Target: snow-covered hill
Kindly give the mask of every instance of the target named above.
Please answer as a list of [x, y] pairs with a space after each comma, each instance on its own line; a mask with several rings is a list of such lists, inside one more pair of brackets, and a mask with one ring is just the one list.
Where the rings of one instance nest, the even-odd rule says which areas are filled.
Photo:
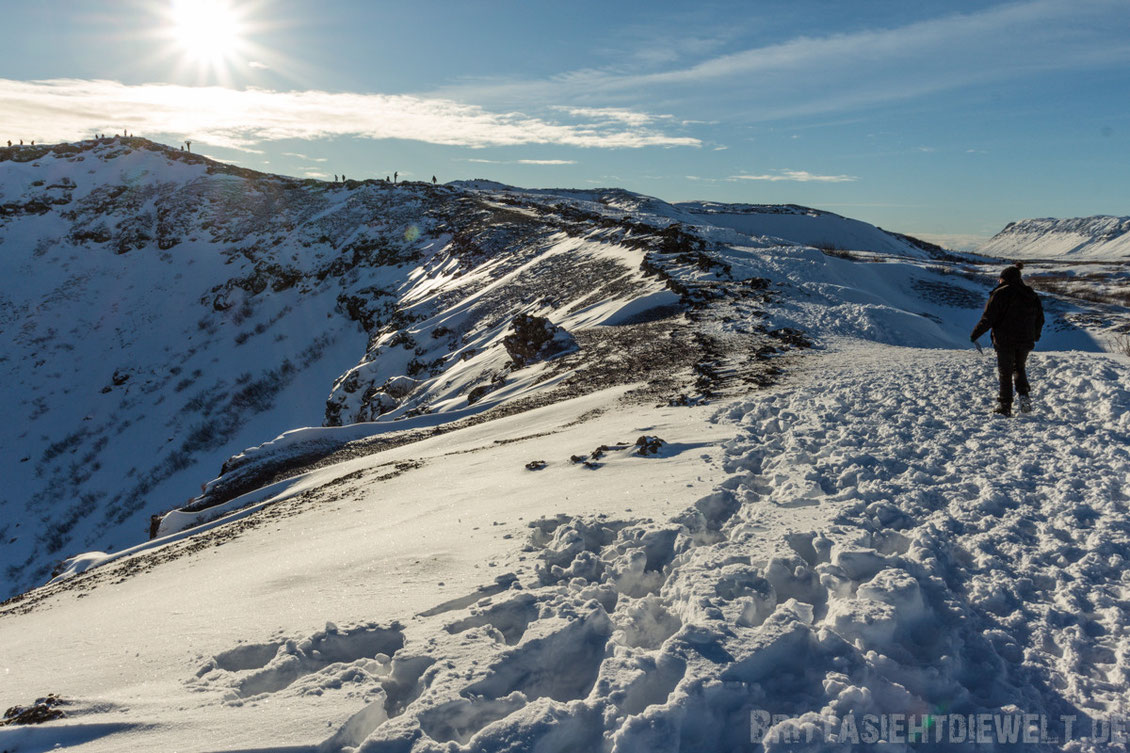
[[676, 205], [621, 191], [524, 190], [481, 181], [447, 185], [315, 182], [248, 172], [137, 139], [0, 152], [0, 316], [11, 337], [0, 358], [10, 420], [0, 428], [5, 592], [20, 594], [0, 605], [0, 708], [28, 704], [27, 717], [63, 716], [39, 726], [0, 725], [0, 750], [385, 752], [747, 751], [761, 726], [813, 734], [810, 750], [857, 749], [826, 737], [846, 723], [910, 714], [932, 732], [972, 718], [1051, 720], [1040, 750], [1107, 750], [1090, 725], [1130, 711], [1130, 594], [1126, 580], [1130, 360], [1098, 351], [1130, 327], [1126, 308], [1044, 296], [1049, 321], [1032, 365], [1037, 411], [1013, 420], [987, 418], [996, 367], [969, 347], [968, 335], [997, 273], [840, 217], [801, 208]]
[[1046, 218], [1031, 219], [1010, 223], [981, 247], [979, 253], [990, 256], [1012, 259], [1060, 259], [1072, 261], [1105, 261], [1130, 259], [1130, 217], [1095, 216], [1083, 218], [1063, 219]]
[[[0, 493], [1, 597], [44, 581], [61, 558], [80, 549], [120, 550], [151, 528], [150, 516], [185, 504], [228, 458], [291, 429], [436, 414], [431, 424], [464, 419], [516, 401], [538, 402], [627, 380], [651, 380], [663, 399], [709, 392], [717, 374], [752, 379], [767, 368], [745, 355], [789, 344], [769, 323], [724, 336], [744, 344], [725, 347], [703, 328], [734, 295], [714, 290], [730, 274], [702, 254], [722, 242], [767, 247], [796, 243], [923, 256], [924, 250], [858, 221], [803, 208], [670, 204], [624, 191], [521, 190], [481, 181], [440, 186], [367, 182], [330, 183], [254, 173], [140, 139], [113, 138], [63, 145], [0, 149], [0, 259], [7, 284], [0, 293], [0, 321], [13, 340], [1, 358], [4, 397], [12, 418], [0, 432], [0, 472], [8, 482]], [[502, 341], [519, 314], [543, 317], [580, 339], [577, 356], [518, 370]], [[260, 483], [268, 472], [257, 466], [255, 475], [233, 474], [192, 505], [207, 506]], [[299, 444], [304, 455], [326, 455], [355, 430]], [[660, 374], [655, 371], [653, 330], [678, 340]], [[738, 295], [763, 310], [772, 290], [746, 286]], [[694, 308], [693, 322], [670, 326]]]
[[675, 205], [683, 214], [676, 219], [694, 224], [707, 224], [733, 229], [744, 235], [786, 239], [794, 243], [834, 251], [867, 251], [890, 255], [929, 259], [955, 258], [954, 254], [936, 245], [908, 236], [883, 230], [867, 223], [825, 211], [792, 205], [768, 205], [724, 204], [709, 202], [683, 202]]

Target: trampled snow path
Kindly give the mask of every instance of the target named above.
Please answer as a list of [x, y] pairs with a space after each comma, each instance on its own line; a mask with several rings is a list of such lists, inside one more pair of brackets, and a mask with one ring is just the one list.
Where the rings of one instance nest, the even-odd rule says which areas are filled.
[[[414, 616], [390, 599], [336, 605], [368, 620], [303, 634], [232, 635], [230, 647], [182, 671], [183, 693], [163, 702], [236, 719], [275, 719], [288, 709], [356, 705], [352, 719], [309, 736], [327, 735], [320, 751], [614, 751], [752, 751], [749, 719], [753, 709], [789, 716], [783, 727], [811, 726], [815, 739], [809, 746], [766, 744], [765, 750], [850, 750], [850, 745], [823, 740], [825, 719], [850, 715], [1020, 713], [1076, 716], [1076, 737], [1090, 734], [1089, 719], [1130, 712], [1130, 579], [1123, 573], [1130, 554], [1130, 362], [1106, 355], [1036, 352], [1032, 366], [1037, 411], [1011, 419], [988, 416], [994, 385], [993, 363], [972, 353], [855, 344], [807, 359], [793, 382], [724, 407], [718, 421], [736, 428], [721, 450], [722, 483], [689, 510], [666, 522], [563, 515], [533, 523], [527, 551], [498, 559], [499, 580], [473, 595], [447, 601]], [[137, 727], [82, 746], [91, 750], [145, 750], [145, 730]], [[1109, 744], [1075, 738], [1022, 749], [1110, 751]], [[176, 730], [182, 712], [170, 711], [156, 726]], [[20, 746], [20, 730], [2, 730], [0, 744]], [[270, 748], [270, 727], [261, 722], [264, 748]], [[958, 745], [959, 750], [1012, 748]]]
[[[972, 352], [873, 347], [812, 359], [802, 386], [778, 389], [728, 407], [723, 414], [741, 429], [725, 447], [723, 488], [669, 523], [561, 517], [536, 524], [530, 541], [541, 557], [540, 583], [507, 582], [477, 602], [440, 605], [406, 628], [394, 624], [381, 634], [399, 652], [325, 667], [309, 657], [337, 628], [310, 637], [304, 646], [268, 647], [255, 668], [206, 664], [198, 683], [230, 686], [229, 703], [292, 683], [300, 667], [310, 667], [304, 691], [348, 676], [373, 686], [374, 699], [320, 748], [324, 751], [598, 751], [749, 751], [752, 709], [790, 716], [783, 726], [814, 728], [813, 750], [852, 749], [823, 739], [825, 719], [868, 714], [1024, 713], [1077, 716], [1076, 736], [1089, 734], [1088, 719], [1127, 713], [1130, 659], [1127, 502], [1130, 486], [1130, 368], [1125, 361], [1087, 354], [1038, 354], [1032, 359], [1037, 411], [1011, 420], [987, 415], [994, 384], [991, 363]], [[1108, 749], [1101, 743], [1076, 740], [1037, 746], [1047, 749]]]

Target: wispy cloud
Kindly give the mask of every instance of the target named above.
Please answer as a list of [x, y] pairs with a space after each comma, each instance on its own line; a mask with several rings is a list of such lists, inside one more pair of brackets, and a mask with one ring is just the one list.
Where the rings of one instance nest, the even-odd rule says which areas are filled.
[[322, 158], [312, 157], [301, 153], [291, 152], [284, 152], [282, 156], [288, 156], [297, 158], [305, 161], [320, 162], [327, 162], [328, 158]]
[[653, 115], [649, 113], [624, 108], [604, 107], [577, 107], [555, 106], [551, 109], [565, 112], [572, 116], [590, 119], [598, 122], [605, 121], [611, 121], [637, 127], [643, 126], [658, 120], [670, 120], [674, 117], [670, 115]]
[[563, 124], [514, 112], [497, 112], [447, 99], [416, 96], [308, 91], [237, 90], [221, 87], [191, 87], [162, 84], [128, 85], [116, 81], [67, 79], [20, 81], [0, 79], [0, 130], [42, 140], [70, 140], [126, 124], [133, 133], [177, 134], [217, 146], [245, 149], [261, 142], [288, 139], [318, 139], [346, 136], [374, 139], [402, 139], [444, 145], [472, 147], [531, 145], [537, 144], [597, 148], [636, 148], [652, 146], [701, 146], [697, 138], [673, 135], [622, 120]]
[[470, 95], [478, 102], [523, 100], [584, 105], [600, 103], [599, 111], [629, 110], [662, 97], [665, 109], [710, 118], [721, 113], [729, 121], [739, 113], [750, 122], [845, 111], [928, 95], [965, 86], [1042, 76], [1049, 72], [1124, 66], [1130, 62], [1130, 37], [1121, 32], [1130, 18], [1125, 0], [1030, 0], [1000, 5], [969, 13], [950, 13], [900, 26], [880, 27], [838, 34], [801, 36], [758, 47], [702, 58], [689, 66], [657, 60], [651, 72], [613, 68], [576, 70], [538, 81], [471, 84], [446, 90], [450, 96]]
[[270, 66], [262, 62], [256, 60], [248, 61], [248, 67], [259, 70], [269, 70]]
[[853, 182], [857, 181], [859, 177], [847, 175], [820, 175], [798, 170], [779, 170], [770, 174], [754, 175], [745, 174], [730, 176], [729, 180], [734, 180], [780, 182], [784, 181], [795, 182], [819, 182], [830, 183]]
[[483, 164], [513, 164], [536, 165], [545, 165], [549, 166], [578, 164], [576, 160], [550, 159], [528, 159], [506, 160], [498, 160], [478, 158], [460, 158], [455, 161]]

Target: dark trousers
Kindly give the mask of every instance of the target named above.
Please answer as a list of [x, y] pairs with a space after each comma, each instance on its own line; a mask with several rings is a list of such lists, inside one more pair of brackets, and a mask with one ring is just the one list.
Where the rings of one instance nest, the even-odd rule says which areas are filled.
[[1023, 346], [1005, 346], [996, 348], [1000, 384], [999, 401], [1003, 404], [1011, 404], [1013, 400], [1013, 383], [1015, 379], [1015, 392], [1022, 396], [1029, 394], [1030, 388], [1026, 372], [1026, 361], [1031, 349]]

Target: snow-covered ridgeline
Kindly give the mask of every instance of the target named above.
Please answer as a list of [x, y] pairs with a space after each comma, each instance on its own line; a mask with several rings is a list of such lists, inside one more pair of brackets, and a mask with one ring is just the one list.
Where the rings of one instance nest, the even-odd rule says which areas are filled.
[[979, 250], [980, 254], [1010, 259], [1061, 259], [1079, 261], [1124, 260], [1130, 259], [1130, 217], [1094, 216], [1082, 218], [1061, 219], [1051, 218], [1029, 219], [1010, 223], [1000, 232], [987, 241]]
[[[677, 260], [687, 237], [763, 248], [837, 238], [824, 245], [919, 255], [923, 251], [864, 223], [799, 207], [738, 207], [730, 216], [721, 205], [674, 205], [621, 190], [536, 191], [475, 182], [445, 186], [305, 181], [243, 170], [140, 139], [113, 138], [68, 145], [0, 150], [0, 261], [6, 279], [23, 281], [0, 292], [0, 316], [14, 343], [2, 362], [4, 395], [17, 414], [0, 436], [0, 472], [9, 482], [2, 494], [5, 595], [43, 581], [60, 558], [82, 548], [117, 549], [133, 544], [149, 527], [149, 515], [183, 504], [230, 456], [298, 427], [400, 418], [430, 412], [452, 420], [542, 392], [554, 383], [541, 367], [511, 375], [502, 341], [514, 316], [523, 313], [548, 317], [567, 331], [617, 326], [678, 310], [719, 280], [717, 273], [678, 294], [641, 261], [670, 241], [674, 252], [662, 275], [692, 277], [703, 271]], [[689, 235], [654, 235], [680, 221]]]

